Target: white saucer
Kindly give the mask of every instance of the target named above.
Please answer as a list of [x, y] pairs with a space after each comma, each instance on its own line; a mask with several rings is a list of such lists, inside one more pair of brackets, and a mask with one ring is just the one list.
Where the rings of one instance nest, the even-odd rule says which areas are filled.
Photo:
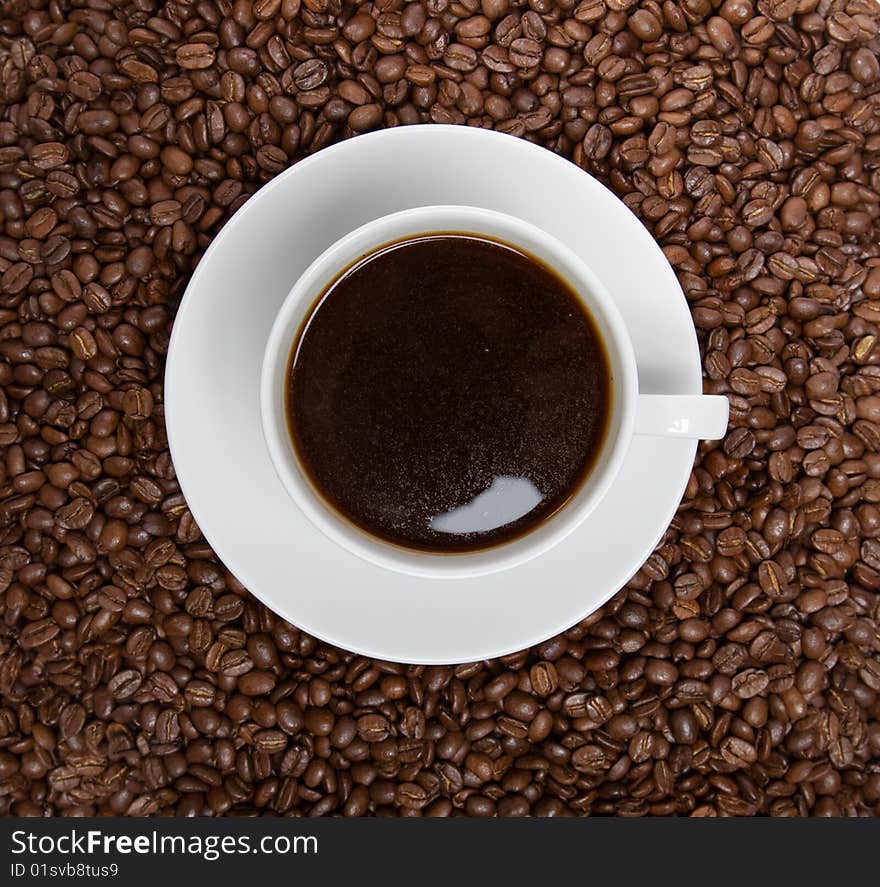
[[467, 204], [502, 211], [534, 223], [576, 250], [615, 296], [635, 347], [642, 393], [673, 394], [701, 393], [701, 368], [695, 329], [678, 281], [658, 246], [634, 215], [608, 190], [572, 163], [521, 139], [469, 127], [429, 125], [379, 131], [329, 147], [280, 174], [241, 208], [217, 236], [193, 275], [174, 325], [167, 362], [165, 404], [169, 444], [181, 487], [197, 523], [220, 558], [244, 585], [267, 606], [301, 629], [333, 644], [377, 658], [417, 663], [454, 663], [481, 660], [528, 647], [569, 628], [605, 602], [635, 573], [659, 541], [679, 504], [693, 464], [697, 442], [670, 438], [636, 437], [614, 487], [583, 525], [551, 551], [520, 567], [479, 578], [450, 581], [412, 578], [368, 563], [340, 548], [312, 526], [290, 499], [275, 474], [261, 432], [259, 389], [263, 351], [274, 316], [296, 278], [331, 242], [368, 220], [402, 209], [431, 204]]

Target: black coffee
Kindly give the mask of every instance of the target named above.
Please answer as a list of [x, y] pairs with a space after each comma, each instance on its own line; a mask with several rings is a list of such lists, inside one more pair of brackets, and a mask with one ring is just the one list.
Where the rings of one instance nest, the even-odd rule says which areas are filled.
[[288, 419], [295, 449], [315, 488], [340, 514], [365, 531], [400, 546], [433, 552], [463, 552], [486, 548], [521, 536], [564, 506], [588, 475], [603, 441], [609, 416], [610, 376], [606, 355], [594, 323], [575, 292], [546, 265], [505, 244], [466, 234], [437, 233], [393, 243], [361, 259], [337, 278], [316, 302], [302, 328], [290, 359], [287, 394]]

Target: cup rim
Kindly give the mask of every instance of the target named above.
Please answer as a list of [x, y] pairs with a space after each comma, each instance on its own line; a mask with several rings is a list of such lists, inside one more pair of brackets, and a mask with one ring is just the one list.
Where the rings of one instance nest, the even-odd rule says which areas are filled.
[[[265, 347], [260, 379], [260, 408], [263, 437], [275, 472], [289, 496], [316, 528], [346, 550], [370, 562], [398, 572], [424, 578], [470, 578], [516, 567], [548, 551], [578, 527], [609, 490], [624, 460], [633, 434], [638, 386], [635, 356], [628, 331], [610, 293], [581, 257], [546, 231], [513, 215], [472, 205], [427, 205], [384, 215], [364, 224], [342, 236], [315, 258], [291, 287], [274, 319]], [[424, 552], [391, 543], [374, 536], [350, 522], [325, 499], [301, 467], [290, 437], [283, 383], [295, 344], [320, 295], [351, 265], [390, 243], [440, 231], [454, 231], [501, 240], [547, 263], [581, 298], [601, 333], [612, 377], [610, 415], [599, 455], [579, 489], [558, 510], [535, 527], [513, 540], [471, 552]], [[505, 228], [503, 236], [485, 228]]]

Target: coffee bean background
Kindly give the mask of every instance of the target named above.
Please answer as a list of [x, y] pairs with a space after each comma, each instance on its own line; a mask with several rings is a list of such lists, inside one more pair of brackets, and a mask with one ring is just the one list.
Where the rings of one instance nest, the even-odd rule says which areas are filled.
[[[434, 0], [353, 4], [332, 0], [204, 0], [200, 2], [5, 0], [0, 24], [0, 814], [583, 815], [872, 815], [880, 812], [880, 225], [880, 12], [875, 0]], [[321, 643], [274, 617], [228, 573], [201, 537], [176, 482], [163, 426], [162, 372], [172, 318], [191, 271], [222, 223], [260, 186], [300, 157], [361, 131], [422, 121], [492, 127], [555, 150], [608, 184], [653, 232], [679, 276], [701, 338], [707, 391], [730, 397], [732, 426], [725, 440], [702, 447], [681, 508], [658, 550], [612, 602], [565, 634], [517, 655], [454, 667], [408, 667], [366, 659]]]

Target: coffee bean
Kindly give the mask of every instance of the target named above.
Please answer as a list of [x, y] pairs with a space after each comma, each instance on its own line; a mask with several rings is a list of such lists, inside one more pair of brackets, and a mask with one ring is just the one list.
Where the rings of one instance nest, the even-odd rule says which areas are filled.
[[652, 659], [647, 662], [644, 669], [645, 678], [652, 683], [662, 685], [670, 685], [674, 683], [678, 676], [677, 668], [670, 663], [657, 659]]
[[26, 289], [33, 277], [33, 268], [28, 264], [24, 262], [20, 262], [7, 267], [0, 278], [0, 289], [4, 293], [10, 295], [15, 295]]
[[535, 67], [540, 64], [542, 52], [540, 44], [535, 40], [525, 37], [521, 37], [512, 41], [508, 50], [510, 60], [517, 68], [527, 69]]
[[369, 743], [374, 743], [384, 741], [390, 734], [390, 728], [388, 722], [383, 716], [370, 714], [359, 718], [357, 722], [357, 729], [359, 737]]
[[549, 662], [540, 662], [531, 667], [530, 673], [530, 679], [533, 690], [540, 696], [546, 697], [554, 693], [558, 685], [558, 678], [555, 666]]
[[188, 43], [179, 47], [176, 52], [176, 60], [178, 65], [182, 68], [188, 70], [196, 70], [208, 68], [214, 63], [214, 52], [209, 45], [202, 43]]
[[63, 143], [57, 142], [47, 142], [34, 146], [30, 156], [32, 162], [37, 169], [46, 172], [56, 169], [65, 165], [68, 159], [68, 149]]
[[732, 689], [736, 696], [742, 699], [748, 699], [763, 693], [767, 688], [769, 684], [769, 678], [766, 673], [757, 669], [747, 669], [734, 676], [732, 683]]
[[282, 731], [271, 729], [265, 729], [257, 732], [254, 738], [254, 744], [257, 750], [265, 754], [273, 754], [285, 750], [289, 741], [286, 736]]
[[108, 684], [108, 689], [116, 700], [128, 699], [135, 694], [142, 683], [142, 677], [136, 670], [130, 669], [118, 673], [112, 678]]
[[608, 762], [606, 754], [600, 746], [588, 744], [577, 748], [572, 754], [571, 759], [571, 765], [577, 771], [583, 773], [600, 774], [608, 768]]
[[539, 706], [538, 702], [531, 695], [515, 690], [505, 696], [503, 703], [504, 710], [514, 718], [521, 721], [527, 722], [533, 719], [537, 713]]
[[149, 390], [144, 388], [137, 388], [126, 391], [123, 397], [122, 404], [125, 415], [135, 419], [148, 419], [152, 412], [154, 403], [153, 398]]
[[58, 634], [60, 630], [60, 626], [53, 620], [48, 618], [31, 622], [22, 630], [20, 637], [20, 643], [22, 648], [26, 650], [37, 648], [52, 641]]
[[356, 132], [362, 132], [375, 128], [381, 122], [382, 116], [381, 105], [371, 103], [356, 108], [348, 115], [348, 123], [352, 130]]
[[316, 89], [324, 84], [328, 78], [329, 72], [327, 65], [319, 59], [310, 59], [303, 62], [296, 67], [294, 71], [294, 82], [297, 88], [302, 91], [307, 91]]
[[237, 683], [238, 690], [242, 693], [248, 696], [261, 696], [268, 695], [274, 688], [276, 684], [275, 676], [271, 672], [254, 670], [246, 673], [239, 677]]

